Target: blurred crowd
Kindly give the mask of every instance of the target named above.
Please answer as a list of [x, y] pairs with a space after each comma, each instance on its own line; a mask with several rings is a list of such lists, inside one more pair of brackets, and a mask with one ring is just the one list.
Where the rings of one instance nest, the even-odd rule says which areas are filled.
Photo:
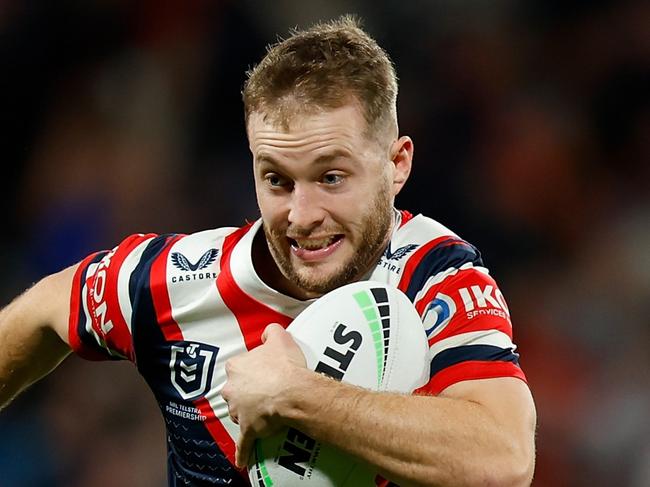
[[[6, 0], [0, 3], [0, 114], [3, 170], [0, 304], [4, 305], [38, 278], [71, 264], [92, 251], [112, 247], [128, 234], [138, 232], [190, 232], [211, 227], [240, 225], [257, 217], [240, 92], [246, 73], [265, 53], [265, 46], [295, 27], [353, 12], [394, 59], [400, 81], [399, 130], [415, 140], [415, 159], [411, 180], [397, 201], [398, 207], [432, 216], [477, 246], [508, 299], [523, 367], [536, 400], [539, 417], [535, 486], [650, 486], [650, 3], [642, 1], [474, 0], [399, 1], [395, 0], [278, 0], [271, 2], [248, 0], [113, 0], [71, 1]], [[0, 414], [0, 487], [160, 486], [166, 484], [164, 426], [153, 398], [130, 363], [91, 363], [72, 356], [50, 376], [32, 387]]]

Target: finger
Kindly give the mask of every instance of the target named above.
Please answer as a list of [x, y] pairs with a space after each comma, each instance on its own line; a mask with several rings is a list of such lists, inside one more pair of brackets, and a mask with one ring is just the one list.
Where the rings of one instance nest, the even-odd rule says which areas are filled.
[[228, 410], [228, 414], [231, 419], [235, 424], [239, 424], [237, 412], [231, 406], [227, 401], [226, 403]]
[[236, 466], [239, 468], [243, 468], [248, 466], [248, 462], [255, 439], [255, 436], [249, 433], [244, 433], [246, 434], [241, 435], [236, 449]]
[[233, 362], [232, 364], [233, 359], [231, 358], [225, 362], [225, 367], [226, 377], [228, 378], [231, 374], [233, 366]]
[[230, 384], [227, 380], [225, 384], [222, 388], [221, 393], [222, 398], [227, 402], [230, 400], [231, 388]]
[[266, 343], [267, 340], [271, 337], [275, 337], [281, 334], [286, 332], [284, 328], [280, 324], [276, 323], [272, 323], [267, 325], [263, 332], [261, 339], [262, 339], [262, 343]]

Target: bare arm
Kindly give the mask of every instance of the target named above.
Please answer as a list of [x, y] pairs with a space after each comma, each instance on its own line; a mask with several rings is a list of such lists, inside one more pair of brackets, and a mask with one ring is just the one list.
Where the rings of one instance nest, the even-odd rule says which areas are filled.
[[[464, 486], [478, 485], [523, 486], [530, 484], [534, 467], [534, 435], [536, 419], [534, 403], [527, 385], [514, 377], [461, 382], [449, 387], [438, 396], [413, 396], [372, 392], [332, 380], [304, 368], [300, 351], [287, 332], [276, 326], [271, 334], [267, 332], [266, 343], [249, 353], [230, 360], [227, 366], [229, 380], [223, 391], [233, 417], [240, 424], [241, 432], [237, 455], [238, 463], [245, 464], [254, 438], [272, 433], [279, 424], [292, 426], [319, 440], [336, 446], [374, 465], [383, 476], [401, 485]], [[265, 374], [255, 374], [256, 370], [265, 370]]]
[[0, 408], [4, 407], [21, 391], [53, 370], [72, 351], [68, 345], [68, 329], [69, 303], [72, 281], [77, 266], [73, 266], [60, 272], [44, 278], [13, 301], [0, 312]]
[[503, 378], [461, 382], [450, 387], [438, 397], [374, 393], [336, 382], [306, 371], [293, 377], [300, 377], [298, 387], [282, 402], [278, 412], [286, 423], [320, 440], [334, 445], [378, 467], [381, 474], [402, 486], [413, 485], [482, 485], [521, 486], [530, 484], [534, 465], [534, 440], [535, 418], [533, 401], [526, 385], [517, 378]]

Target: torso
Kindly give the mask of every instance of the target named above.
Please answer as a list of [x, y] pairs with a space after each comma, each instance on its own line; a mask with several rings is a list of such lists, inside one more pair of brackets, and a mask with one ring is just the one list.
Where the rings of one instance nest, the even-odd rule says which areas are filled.
[[[301, 301], [273, 290], [262, 281], [254, 269], [251, 253], [254, 236], [262, 227], [258, 221], [240, 229], [219, 229], [181, 236], [138, 236], [111, 255], [110, 265], [102, 264], [103, 253], [88, 259], [77, 277], [81, 283], [82, 305], [73, 302], [73, 310], [79, 317], [71, 321], [71, 340], [80, 354], [97, 358], [108, 349], [134, 361], [156, 397], [167, 427], [169, 485], [248, 485], [247, 474], [233, 468], [235, 442], [238, 436], [238, 426], [229, 418], [226, 404], [221, 396], [221, 390], [226, 380], [225, 361], [260, 345], [262, 331], [268, 323], [276, 322], [286, 326], [313, 301]], [[420, 215], [411, 219], [408, 213], [399, 213], [389, 246], [366, 278], [391, 284], [403, 290], [415, 304], [432, 280], [427, 273], [418, 275], [425, 259], [433, 259], [425, 247], [436, 241], [458, 241], [458, 237], [438, 223]], [[105, 269], [110, 269], [105, 284], [106, 299], [93, 301], [98, 284], [97, 277]], [[108, 312], [97, 313], [104, 302], [108, 303]], [[105, 349], [97, 344], [102, 340], [106, 343]]]

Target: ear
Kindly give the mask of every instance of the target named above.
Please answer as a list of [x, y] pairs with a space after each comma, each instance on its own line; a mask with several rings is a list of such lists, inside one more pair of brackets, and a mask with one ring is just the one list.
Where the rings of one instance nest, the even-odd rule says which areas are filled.
[[393, 164], [392, 179], [393, 197], [399, 193], [409, 177], [411, 171], [414, 147], [411, 138], [407, 136], [402, 136], [393, 142], [391, 147], [389, 157]]

